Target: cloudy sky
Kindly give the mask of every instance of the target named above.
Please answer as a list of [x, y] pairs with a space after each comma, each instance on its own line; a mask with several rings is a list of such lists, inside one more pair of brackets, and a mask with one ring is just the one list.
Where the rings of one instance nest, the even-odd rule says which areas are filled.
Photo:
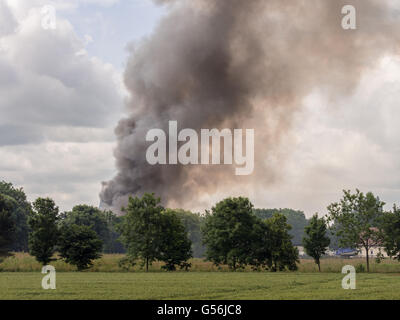
[[[122, 76], [128, 56], [127, 48], [151, 33], [167, 9], [157, 6], [146, 0], [75, 0], [71, 1], [21, 0], [0, 0], [0, 179], [9, 181], [24, 188], [30, 200], [46, 196], [53, 197], [62, 210], [68, 210], [80, 202], [98, 206], [101, 182], [111, 179], [115, 174], [113, 151], [115, 144], [114, 129], [124, 113], [124, 100], [127, 94], [122, 81]], [[309, 216], [316, 212], [324, 213], [328, 204], [339, 199], [342, 189], [353, 189], [357, 187], [364, 191], [373, 191], [389, 204], [400, 203], [400, 44], [399, 55], [386, 56], [365, 73], [356, 89], [333, 104], [322, 89], [314, 88], [303, 102], [304, 106], [296, 115], [292, 130], [287, 134], [280, 151], [285, 157], [280, 167], [279, 178], [264, 188], [251, 191], [253, 201], [257, 207], [289, 207], [302, 210]], [[57, 26], [55, 30], [45, 30], [42, 25], [42, 7], [50, 4], [56, 8]], [[400, 18], [400, 4], [393, 0], [393, 14]], [[211, 203], [220, 199], [217, 194], [207, 200]]]
[[[61, 209], [66, 210], [79, 203], [98, 205], [101, 181], [109, 179], [114, 173], [113, 147], [114, 143], [114, 128], [122, 116], [125, 91], [122, 82], [122, 74], [127, 55], [126, 46], [133, 41], [137, 41], [150, 32], [164, 10], [154, 6], [147, 0], [131, 0], [127, 1], [99, 0], [50, 1], [34, 0], [0, 0], [0, 179], [13, 182], [17, 186], [23, 186], [31, 201], [39, 196], [49, 196], [54, 198]], [[42, 7], [50, 4], [56, 8], [56, 30], [42, 28]]]

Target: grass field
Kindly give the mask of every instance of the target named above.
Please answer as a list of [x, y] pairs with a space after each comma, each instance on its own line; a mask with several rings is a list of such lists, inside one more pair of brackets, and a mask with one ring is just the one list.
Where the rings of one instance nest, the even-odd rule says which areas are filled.
[[61, 261], [55, 261], [51, 263], [57, 270], [57, 290], [43, 290], [41, 286], [42, 277], [41, 266], [31, 255], [19, 253], [0, 264], [0, 299], [30, 300], [34, 299], [89, 300], [94, 299], [155, 300], [219, 299], [379, 299], [400, 299], [400, 262], [385, 259], [380, 265], [371, 259], [371, 274], [357, 272], [357, 290], [342, 290], [341, 283], [344, 276], [341, 272], [343, 266], [350, 264], [358, 267], [366, 262], [362, 259], [322, 259], [322, 273], [317, 272], [317, 268], [312, 260], [301, 260], [298, 272], [252, 272], [248, 269], [243, 272], [230, 272], [225, 265], [220, 269], [200, 259], [192, 259], [193, 266], [190, 272], [179, 272], [169, 273], [160, 271], [161, 264], [154, 263], [148, 274], [136, 267], [132, 270], [123, 269], [117, 264], [123, 255], [105, 255], [94, 263], [94, 267], [85, 272], [76, 272], [76, 268]]
[[357, 290], [345, 290], [341, 288], [342, 274], [328, 273], [258, 273], [199, 272], [181, 273], [80, 273], [76, 272], [66, 273], [57, 273], [57, 290], [42, 290], [41, 285], [42, 275], [38, 273], [0, 273], [0, 299], [35, 300], [49, 299], [66, 300], [116, 299], [133, 300], [155, 300], [218, 299], [237, 299], [241, 300], [252, 299], [400, 299], [400, 274], [386, 274], [379, 273], [371, 274], [357, 274]]

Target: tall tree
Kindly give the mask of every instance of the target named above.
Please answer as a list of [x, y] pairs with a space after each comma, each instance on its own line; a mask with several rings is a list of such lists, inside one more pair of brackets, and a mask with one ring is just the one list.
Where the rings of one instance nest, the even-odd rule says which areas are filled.
[[60, 255], [66, 262], [77, 266], [78, 272], [89, 268], [93, 265], [93, 260], [101, 258], [101, 251], [103, 244], [96, 232], [89, 227], [90, 226], [71, 224], [66, 224], [61, 227], [59, 240], [58, 242]]
[[0, 194], [6, 195], [14, 199], [17, 202], [12, 211], [12, 216], [15, 223], [15, 235], [13, 241], [11, 245], [12, 250], [16, 252], [28, 252], [28, 236], [29, 232], [28, 219], [30, 215], [32, 210], [31, 205], [28, 201], [25, 193], [22, 188], [15, 188], [11, 182], [0, 181]]
[[238, 198], [228, 198], [218, 203], [212, 209], [212, 213], [207, 213], [203, 229], [203, 241], [207, 248], [206, 253], [207, 259], [216, 265], [227, 264], [233, 270], [244, 267], [249, 261], [249, 256], [256, 236], [254, 232], [254, 225], [258, 220], [252, 210], [253, 206], [247, 198], [240, 197]]
[[161, 242], [158, 256], [158, 260], [165, 262], [165, 266], [163, 268], [169, 271], [175, 271], [177, 265], [182, 269], [188, 269], [191, 265], [188, 261], [192, 256], [192, 250], [191, 248], [192, 244], [182, 222], [173, 210], [167, 210], [162, 213], [161, 225], [163, 232], [161, 236]]
[[271, 263], [272, 259], [271, 236], [271, 232], [269, 231], [269, 227], [266, 221], [267, 220], [257, 219], [254, 224], [253, 227], [254, 238], [252, 242], [252, 247], [248, 254], [248, 263], [256, 270], [263, 269], [267, 269], [273, 264]]
[[291, 226], [287, 224], [287, 220], [285, 216], [281, 214], [276, 214], [271, 218], [266, 220], [265, 222], [267, 226], [267, 245], [270, 251], [270, 260], [268, 264], [269, 269], [274, 272], [283, 270], [286, 268], [291, 271], [297, 270], [297, 264], [299, 261], [298, 252], [297, 248], [293, 246], [292, 241], [291, 242], [292, 237], [289, 233]]
[[383, 216], [383, 207], [385, 203], [380, 201], [379, 197], [375, 197], [373, 193], [369, 192], [366, 195], [357, 189], [353, 195], [350, 190], [344, 190], [344, 194], [341, 200], [328, 206], [328, 219], [332, 224], [334, 233], [338, 236], [340, 245], [345, 247], [358, 248], [364, 248], [366, 252], [366, 258], [367, 270], [369, 273], [369, 249], [381, 243], [380, 234], [378, 227]]
[[154, 194], [145, 193], [142, 198], [136, 197], [130, 197], [127, 207], [122, 209], [126, 214], [120, 227], [121, 235], [121, 239], [127, 249], [127, 253], [131, 260], [140, 259], [148, 272], [150, 266], [159, 256], [160, 252], [162, 229], [162, 213], [164, 209], [160, 204], [160, 198], [156, 198]]
[[52, 257], [55, 252], [59, 234], [58, 225], [57, 225], [59, 218], [59, 210], [52, 199], [48, 198], [38, 198], [33, 204], [33, 212], [29, 220], [29, 224], [32, 231], [29, 235], [29, 250], [31, 255], [36, 257], [36, 260], [44, 265], [48, 264], [51, 261], [53, 261]]
[[17, 204], [15, 200], [12, 198], [2, 194], [0, 194], [0, 263], [5, 258], [11, 255], [10, 253], [15, 234], [16, 229], [15, 222], [13, 218], [12, 213], [15, 208]]
[[325, 254], [330, 243], [330, 239], [327, 234], [327, 226], [326, 222], [324, 218], [319, 219], [316, 213], [311, 219], [308, 226], [305, 227], [305, 236], [303, 239], [303, 243], [306, 253], [313, 258], [315, 262], [318, 266], [319, 271], [321, 271], [320, 258]]

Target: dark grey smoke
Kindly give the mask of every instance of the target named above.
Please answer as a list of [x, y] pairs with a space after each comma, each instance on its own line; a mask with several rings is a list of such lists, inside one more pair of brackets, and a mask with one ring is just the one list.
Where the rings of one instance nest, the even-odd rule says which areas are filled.
[[[190, 208], [202, 205], [200, 196], [217, 193], [228, 193], [231, 188], [241, 189], [245, 195], [247, 187], [266, 184], [275, 179], [275, 167], [267, 160], [278, 154], [280, 140], [289, 131], [293, 115], [301, 108], [303, 99], [316, 88], [323, 88], [332, 99], [351, 92], [365, 70], [375, 65], [383, 55], [392, 53], [399, 49], [399, 23], [395, 21], [385, 0], [352, 0], [352, 4], [357, 8], [358, 30], [344, 31], [341, 26], [341, 8], [348, 4], [348, 0], [183, 0], [169, 1], [157, 0], [156, 3], [169, 3], [170, 12], [161, 22], [150, 38], [144, 40], [133, 49], [125, 72], [125, 83], [132, 97], [128, 103], [129, 117], [120, 121], [116, 131], [118, 143], [115, 153], [118, 174], [114, 179], [103, 184], [101, 195], [102, 202], [118, 210], [126, 201], [128, 196], [151, 191], [162, 197], [165, 204]], [[256, 132], [256, 165], [254, 174], [249, 177], [238, 177], [234, 175], [234, 168], [229, 166], [149, 166], [145, 157], [149, 143], [145, 142], [146, 133], [152, 128], [161, 128], [167, 131], [169, 120], [177, 120], [180, 128], [219, 128], [254, 128]]]

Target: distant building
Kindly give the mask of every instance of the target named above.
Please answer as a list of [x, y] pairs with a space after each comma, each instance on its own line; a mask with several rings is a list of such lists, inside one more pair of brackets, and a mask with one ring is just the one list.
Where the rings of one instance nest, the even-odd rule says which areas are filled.
[[[364, 247], [362, 248], [357, 249], [347, 248], [341, 248], [339, 249], [335, 252], [334, 256], [347, 257], [349, 258], [354, 257], [360, 257], [365, 258], [366, 256], [366, 251]], [[368, 251], [369, 253], [369, 257], [371, 258], [375, 258], [379, 256], [377, 255], [380, 255], [385, 258], [389, 257], [385, 250], [385, 248], [381, 246], [371, 246]]]
[[[299, 256], [302, 257], [306, 257], [308, 256], [303, 246], [296, 246], [296, 248], [297, 248], [299, 252]], [[335, 256], [336, 254], [336, 252], [334, 250], [327, 248], [325, 255], [326, 256]]]
[[[384, 247], [382, 241], [378, 239], [376, 240], [377, 239], [368, 241], [368, 247], [369, 245], [368, 253], [369, 257], [376, 257], [379, 255], [386, 258], [389, 257], [386, 252]], [[359, 256], [364, 257], [366, 257], [366, 251], [364, 247], [359, 248]], [[374, 227], [369, 229], [372, 230], [378, 233], [379, 229]]]
[[326, 251], [325, 255], [328, 256], [333, 257], [331, 256], [336, 256], [336, 251], [332, 249], [328, 248]]
[[[383, 246], [373, 246], [368, 250], [369, 254], [369, 257], [373, 257], [371, 258], [377, 257], [380, 253], [384, 258], [388, 258], [389, 257], [386, 252]], [[365, 248], [361, 248], [360, 250], [359, 248], [359, 256], [362, 257], [366, 257], [366, 252]]]
[[[368, 241], [368, 247], [369, 245], [368, 253], [369, 257], [374, 258], [379, 256], [377, 255], [379, 255], [385, 258], [389, 257], [386, 252], [383, 246], [381, 241], [378, 239], [373, 239], [369, 238]], [[352, 258], [350, 257], [366, 257], [366, 251], [364, 247], [361, 247], [357, 249], [351, 248], [340, 248], [336, 251], [335, 255], [337, 256], [346, 257]], [[373, 227], [369, 230], [379, 232], [378, 228]], [[363, 235], [363, 234], [359, 235], [362, 239]]]
[[357, 249], [349, 248], [340, 248], [336, 251], [335, 255], [337, 256], [344, 257], [352, 257], [357, 256], [359, 252], [358, 251]]
[[299, 252], [299, 256], [304, 256], [306, 255], [305, 250], [303, 246], [296, 246], [296, 248], [297, 248]]

